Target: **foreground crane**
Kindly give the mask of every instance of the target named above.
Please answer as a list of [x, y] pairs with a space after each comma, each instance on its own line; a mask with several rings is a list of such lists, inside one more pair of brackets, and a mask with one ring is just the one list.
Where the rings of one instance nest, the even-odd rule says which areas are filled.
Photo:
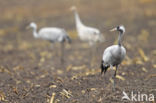
[[121, 45], [121, 41], [123, 34], [124, 36], [125, 29], [123, 25], [120, 25], [110, 31], [119, 31], [118, 44], [119, 45], [113, 45], [106, 48], [103, 54], [103, 56], [101, 64], [101, 74], [103, 74], [103, 72], [106, 73], [107, 69], [110, 67], [112, 70], [114, 65], [116, 68], [115, 72], [113, 76], [113, 80], [114, 88], [115, 90], [115, 83], [116, 73], [119, 65], [123, 60], [124, 59], [126, 54], [126, 49]]

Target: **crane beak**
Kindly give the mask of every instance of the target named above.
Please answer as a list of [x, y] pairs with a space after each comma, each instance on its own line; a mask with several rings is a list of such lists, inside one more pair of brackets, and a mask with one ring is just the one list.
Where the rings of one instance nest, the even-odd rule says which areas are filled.
[[117, 29], [118, 28], [114, 28], [109, 31], [113, 32], [111, 31], [116, 31]]

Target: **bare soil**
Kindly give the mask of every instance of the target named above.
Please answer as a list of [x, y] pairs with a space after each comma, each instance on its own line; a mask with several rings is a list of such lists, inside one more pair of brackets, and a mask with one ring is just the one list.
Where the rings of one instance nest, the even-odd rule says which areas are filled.
[[[153, 0], [142, 0], [138, 1], [134, 0], [128, 1], [119, 0], [119, 2], [115, 2], [114, 0], [103, 0], [105, 1], [89, 0], [84, 1], [82, 0], [74, 1], [60, 0], [56, 1], [52, 0], [28, 0], [30, 1], [24, 0], [0, 0], [0, 10], [1, 14], [0, 21], [0, 103], [124, 103], [132, 103], [132, 101], [122, 100], [123, 92], [124, 91], [130, 95], [131, 91], [138, 92], [145, 94], [154, 94], [156, 98], [156, 39], [156, 19], [155, 6], [156, 2]], [[109, 69], [106, 74], [102, 77], [100, 73], [100, 65], [103, 52], [105, 48], [116, 43], [117, 37], [118, 36], [116, 32], [112, 33], [108, 30], [120, 24], [126, 25], [126, 32], [124, 36], [123, 43], [127, 51], [127, 55], [122, 64], [121, 64], [117, 73], [116, 84], [116, 90], [112, 91], [112, 84], [111, 79], [114, 71]], [[60, 63], [61, 54], [60, 43], [51, 44], [47, 41], [37, 39], [33, 38], [32, 31], [31, 29], [26, 29], [26, 26], [32, 21], [36, 22], [40, 28], [46, 26], [53, 26], [65, 28], [72, 38], [72, 43], [70, 44], [66, 43], [65, 48], [64, 63]], [[90, 47], [87, 43], [80, 41], [76, 34], [73, 14], [69, 9], [72, 5], [76, 5], [78, 9], [81, 19], [84, 24], [99, 28], [105, 37], [105, 42], [96, 44], [96, 46]], [[142, 101], [142, 103], [146, 103], [146, 101]]]

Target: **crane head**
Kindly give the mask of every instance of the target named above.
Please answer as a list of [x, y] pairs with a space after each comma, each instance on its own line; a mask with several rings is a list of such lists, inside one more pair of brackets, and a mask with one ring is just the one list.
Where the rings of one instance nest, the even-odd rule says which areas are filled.
[[37, 25], [33, 22], [31, 22], [28, 27], [35, 28], [37, 28]]
[[125, 32], [125, 27], [122, 25], [120, 25], [110, 30], [111, 31], [119, 31], [123, 33]]
[[76, 9], [77, 11], [76, 6], [73, 6], [69, 9], [72, 11], [76, 11]]

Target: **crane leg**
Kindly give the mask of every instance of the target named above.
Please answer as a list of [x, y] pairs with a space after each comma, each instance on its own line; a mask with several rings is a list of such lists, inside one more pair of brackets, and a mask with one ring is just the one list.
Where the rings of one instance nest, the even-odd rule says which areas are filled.
[[[98, 64], [95, 62], [99, 59], [96, 57], [99, 57], [95, 54], [98, 54], [98, 49], [97, 45], [94, 45], [94, 47], [92, 47], [90, 53], [91, 57], [91, 61], [90, 65], [91, 69], [93, 67], [99, 66], [95, 64]], [[92, 45], [93, 45], [93, 44], [92, 43]]]
[[[115, 91], [115, 77], [116, 79], [115, 73], [112, 77], [113, 82], [113, 86], [112, 90]], [[113, 66], [111, 65], [110, 66], [110, 67], [113, 71]]]
[[116, 65], [115, 73], [114, 74], [112, 78], [113, 78], [113, 89], [115, 92], [115, 88], [116, 80], [115, 82], [116, 77], [116, 73], [118, 68], [118, 65]]
[[116, 73], [118, 68], [118, 65], [116, 65], [116, 69], [114, 75], [114, 77], [116, 77]]
[[[98, 51], [98, 45], [96, 43], [95, 48], [95, 54], [100, 54], [98, 53], [99, 49]], [[98, 59], [98, 55], [95, 55], [95, 61], [99, 60]]]
[[61, 45], [61, 64], [64, 64], [64, 42], [62, 42]]
[[90, 64], [90, 68], [92, 68], [94, 62], [93, 61], [94, 55], [93, 50], [94, 49], [90, 48], [90, 62], [89, 60]]

